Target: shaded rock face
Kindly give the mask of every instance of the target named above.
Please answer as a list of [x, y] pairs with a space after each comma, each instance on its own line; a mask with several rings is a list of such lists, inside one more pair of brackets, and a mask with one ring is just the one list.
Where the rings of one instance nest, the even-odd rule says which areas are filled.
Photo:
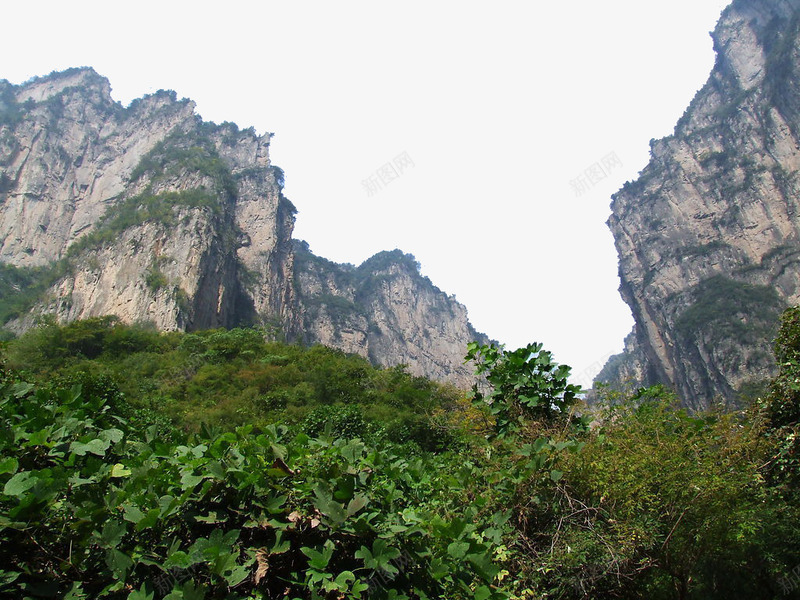
[[483, 338], [471, 330], [464, 307], [422, 278], [414, 261], [399, 251], [382, 254], [358, 268], [333, 263], [317, 257], [291, 238], [296, 209], [282, 194], [283, 174], [269, 159], [270, 134], [261, 136], [232, 124], [204, 123], [194, 112], [194, 104], [163, 91], [135, 101], [126, 109], [111, 99], [109, 82], [89, 68], [60, 72], [16, 86], [0, 80], [0, 277], [22, 273], [37, 280], [42, 290], [23, 309], [5, 314], [6, 328], [20, 333], [43, 315], [54, 315], [59, 322], [112, 314], [127, 322], [151, 322], [161, 329], [194, 329], [248, 325], [267, 326], [290, 340], [324, 344], [369, 357], [380, 365], [407, 364], [412, 373], [466, 385], [470, 375], [461, 363], [468, 341]]
[[614, 195], [609, 222], [619, 254], [620, 292], [633, 313], [636, 324], [623, 356], [614, 358], [597, 380], [616, 382], [629, 378], [642, 384], [665, 383], [673, 387], [689, 407], [702, 408], [717, 400], [735, 401], [741, 390], [774, 374], [771, 344], [781, 309], [800, 300], [800, 184], [797, 177], [800, 164], [800, 0], [737, 0], [725, 10], [712, 36], [718, 58], [709, 79], [676, 126], [674, 135], [651, 143], [651, 161], [636, 180]]

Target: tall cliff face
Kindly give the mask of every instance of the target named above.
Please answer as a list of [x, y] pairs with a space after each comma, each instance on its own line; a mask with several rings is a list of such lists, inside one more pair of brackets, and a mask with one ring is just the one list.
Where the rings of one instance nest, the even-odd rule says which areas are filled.
[[[282, 194], [283, 174], [269, 159], [270, 134], [260, 136], [231, 124], [204, 123], [195, 113], [193, 104], [165, 91], [137, 100], [126, 109], [111, 99], [109, 82], [90, 69], [74, 69], [15, 86], [0, 80], [0, 288], [5, 296], [0, 311], [6, 328], [19, 332], [31, 326], [40, 315], [51, 314], [61, 321], [113, 314], [128, 322], [147, 321], [162, 329], [193, 329], [266, 324], [283, 332], [287, 338], [322, 343], [367, 356], [384, 365], [406, 363], [414, 373], [465, 385], [470, 375], [461, 363], [466, 344], [477, 336], [469, 325], [463, 307], [437, 290], [401, 253], [389, 253], [378, 271], [366, 265], [355, 270], [357, 279], [347, 279], [348, 268], [315, 257], [303, 247], [298, 262], [292, 236], [295, 208]], [[344, 318], [340, 309], [348, 301], [353, 313]], [[348, 282], [340, 289], [331, 283], [343, 278]]]
[[725, 10], [712, 36], [718, 57], [712, 74], [677, 125], [673, 136], [651, 143], [651, 161], [635, 182], [628, 183], [614, 196], [609, 224], [619, 253], [620, 292], [632, 310], [636, 324], [624, 356], [613, 359], [597, 380], [631, 379], [643, 383], [663, 382], [673, 386], [688, 406], [699, 409], [720, 398], [731, 401], [744, 386], [773, 374], [771, 343], [780, 310], [800, 300], [800, 183], [798, 179], [800, 156], [800, 0], [737, 0]]

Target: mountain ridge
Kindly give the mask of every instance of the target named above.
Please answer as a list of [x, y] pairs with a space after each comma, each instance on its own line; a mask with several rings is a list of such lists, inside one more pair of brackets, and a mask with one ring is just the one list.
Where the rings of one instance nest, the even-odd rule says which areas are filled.
[[384, 366], [406, 364], [412, 373], [468, 386], [472, 375], [462, 362], [467, 342], [486, 339], [468, 323], [466, 309], [420, 274], [416, 261], [398, 250], [366, 260], [390, 259], [371, 286], [349, 280], [342, 288], [330, 285], [347, 270], [329, 261], [316, 261], [311, 272], [310, 250], [292, 238], [296, 208], [283, 194], [284, 173], [268, 157], [272, 133], [261, 135], [232, 123], [208, 123], [194, 113], [195, 103], [163, 90], [136, 100], [126, 108], [111, 98], [109, 81], [87, 66], [35, 78], [18, 86], [0, 81], [0, 257], [7, 290], [34, 273], [50, 272], [30, 312], [17, 310], [5, 326], [18, 333], [30, 327], [38, 316], [50, 314], [62, 322], [112, 313], [127, 322], [150, 320], [160, 329], [195, 329], [267, 324], [287, 339], [328, 345], [365, 356]]

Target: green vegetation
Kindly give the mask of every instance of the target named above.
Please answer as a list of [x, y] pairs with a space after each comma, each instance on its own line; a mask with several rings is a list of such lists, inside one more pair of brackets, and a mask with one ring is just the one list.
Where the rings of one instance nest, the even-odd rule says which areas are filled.
[[785, 110], [791, 110], [793, 100], [785, 95], [794, 93], [796, 84], [796, 63], [794, 46], [800, 32], [800, 18], [793, 14], [790, 20], [775, 18], [765, 27], [764, 32], [761, 36], [767, 54], [765, 64], [764, 91], [770, 102], [785, 114], [791, 114]]
[[282, 190], [285, 186], [285, 174], [282, 168], [276, 166], [272, 166], [271, 169], [278, 187]]
[[[117, 242], [122, 231], [148, 222], [171, 228], [176, 224], [181, 209], [201, 209], [218, 216], [223, 210], [220, 201], [220, 194], [236, 195], [236, 184], [228, 168], [221, 159], [209, 138], [200, 132], [172, 134], [144, 157], [133, 173], [132, 181], [149, 174], [151, 183], [143, 193], [114, 204], [100, 219], [94, 229], [69, 247], [66, 258], [46, 267], [28, 268], [17, 268], [7, 265], [0, 265], [0, 325], [30, 309], [56, 281], [66, 275], [73, 267], [76, 258], [84, 252]], [[152, 193], [152, 184], [166, 178], [181, 175], [185, 170], [207, 176], [215, 182], [213, 190], [202, 188], [156, 193]], [[169, 283], [159, 268], [155, 265], [146, 275], [147, 286], [155, 292]], [[2, 94], [7, 92], [7, 88], [0, 88], [0, 114], [5, 105]], [[5, 182], [0, 179], [0, 193]]]
[[700, 283], [692, 290], [693, 304], [680, 315], [675, 324], [676, 331], [687, 339], [696, 339], [699, 331], [705, 332], [714, 340], [730, 339], [742, 344], [748, 344], [758, 340], [771, 339], [774, 335], [778, 318], [784, 306], [772, 287], [748, 284], [730, 279], [723, 276], [714, 276]]
[[[431, 598], [469, 588], [473, 581], [493, 581], [498, 569], [491, 563], [491, 541], [483, 544], [480, 537], [496, 535], [501, 529], [476, 528], [462, 520], [443, 520], [424, 500], [428, 492], [445, 486], [446, 466], [433, 457], [411, 461], [387, 449], [375, 449], [358, 440], [289, 436], [284, 428], [272, 427], [256, 432], [251, 425], [224, 432], [205, 430], [190, 436], [175, 433], [168, 442], [152, 425], [140, 431], [119, 416], [119, 397], [112, 389], [107, 397], [85, 395], [80, 386], [52, 391], [13, 379], [3, 387], [3, 409], [10, 435], [3, 438], [2, 550], [2, 586], [6, 593], [35, 597], [49, 596], [127, 598], [219, 598], [272, 597], [285, 591], [293, 597], [359, 597], [368, 589], [410, 589]], [[485, 584], [481, 597], [495, 596]]]
[[779, 369], [779, 373], [772, 383], [770, 393], [766, 402], [769, 431], [779, 448], [775, 461], [775, 475], [778, 480], [790, 483], [792, 488], [796, 488], [800, 483], [800, 307], [793, 307], [784, 312], [781, 322], [781, 327], [775, 343], [775, 354]]
[[[160, 142], [143, 157], [131, 174], [130, 179], [132, 183], [147, 175], [151, 185], [160, 181], [178, 177], [187, 172], [199, 174], [211, 178], [215, 183], [214, 193], [237, 196], [237, 184], [228, 166], [221, 158], [211, 137], [203, 133], [202, 126], [188, 132], [176, 131]], [[206, 125], [210, 127], [217, 127], [212, 124]]]
[[800, 415], [800, 308], [786, 312], [776, 348], [781, 371], [768, 397], [742, 412], [687, 414], [668, 390], [656, 386], [625, 397], [610, 394], [590, 419], [576, 417], [578, 388], [568, 383], [569, 371], [537, 343], [515, 351], [470, 343], [467, 350], [480, 378], [470, 396], [410, 375], [401, 367], [377, 370], [362, 359], [318, 346], [307, 349], [265, 340], [263, 331], [247, 329], [182, 334], [122, 325], [112, 316], [60, 326], [46, 324], [4, 345], [0, 383], [0, 593], [6, 597], [148, 599], [207, 598], [529, 600], [550, 598], [767, 599], [792, 591], [791, 571], [800, 561], [800, 519], [796, 441]]
[[[763, 420], [754, 413], [688, 415], [665, 390], [654, 387], [599, 413], [595, 434], [589, 437], [580, 455], [571, 457], [564, 468], [571, 487], [563, 489], [565, 506], [578, 502], [588, 510], [569, 520], [558, 540], [563, 553], [552, 567], [571, 570], [584, 587], [595, 583], [595, 597], [608, 592], [609, 577], [619, 580], [621, 597], [674, 598], [772, 598], [778, 588], [777, 580], [797, 557], [796, 552], [775, 543], [776, 536], [785, 533], [782, 511], [790, 508], [762, 482], [764, 462], [771, 448], [761, 433]], [[792, 508], [790, 522], [797, 527], [797, 513]], [[773, 560], [782, 553], [786, 564]]]
[[63, 277], [69, 272], [70, 266], [67, 260], [61, 260], [47, 267], [17, 267], [4, 263], [0, 263], [0, 325], [27, 312], [57, 280]]
[[[402, 367], [378, 371], [364, 359], [320, 346], [306, 348], [266, 340], [265, 332], [253, 329], [212, 330], [188, 334], [178, 332], [160, 333], [144, 326], [126, 326], [111, 316], [75, 322], [65, 326], [46, 324], [7, 345], [6, 354], [11, 367], [23, 369], [37, 377], [70, 379], [82, 372], [109, 377], [115, 381], [131, 406], [157, 408], [182, 428], [197, 429], [202, 422], [217, 425], [253, 423], [258, 426], [278, 422], [297, 425], [319, 407], [357, 406], [371, 423], [380, 423], [384, 429], [397, 430], [404, 424], [423, 423], [429, 417], [454, 407], [459, 397], [457, 391], [408, 374]], [[439, 435], [432, 424], [427, 433], [435, 437]]]
[[[27, 312], [36, 302], [41, 301], [48, 289], [60, 279], [72, 272], [77, 258], [88, 250], [97, 249], [104, 245], [118, 242], [120, 234], [126, 229], [149, 222], [156, 223], [168, 228], [176, 224], [179, 208], [210, 210], [214, 215], [221, 211], [217, 198], [205, 190], [186, 190], [178, 192], [168, 192], [155, 195], [144, 194], [129, 198], [109, 209], [92, 232], [82, 237], [68, 248], [67, 257], [44, 267], [17, 267], [7, 264], [0, 264], [0, 325]], [[168, 285], [167, 278], [156, 264], [146, 274], [147, 285], [154, 291]], [[188, 302], [183, 292], [183, 304], [188, 308]]]
[[147, 272], [145, 278], [146, 284], [151, 291], [156, 292], [169, 284], [169, 281], [167, 277], [158, 267], [154, 265]]
[[734, 158], [733, 152], [727, 149], [722, 151], [707, 151], [700, 154], [698, 161], [702, 167], [706, 168], [710, 165], [720, 167], [725, 167], [729, 161]]
[[173, 226], [176, 222], [176, 208], [206, 209], [217, 215], [221, 210], [217, 198], [209, 192], [199, 189], [192, 189], [176, 192], [166, 192], [154, 195], [146, 193], [129, 198], [109, 209], [100, 220], [94, 230], [71, 245], [68, 250], [68, 257], [74, 257], [85, 251], [118, 241], [120, 233], [129, 228], [149, 222], [156, 223], [166, 227]]
[[21, 104], [16, 101], [15, 86], [11, 84], [6, 80], [0, 80], [0, 126], [15, 127], [22, 119], [25, 112], [31, 110], [36, 103], [31, 99]]
[[22, 118], [15, 98], [13, 86], [2, 80], [0, 86], [0, 126], [8, 126], [13, 127]]
[[477, 363], [477, 374], [484, 374], [490, 387], [489, 392], [483, 392], [476, 386], [473, 391], [473, 401], [481, 406], [485, 405], [493, 418], [496, 434], [501, 437], [513, 432], [517, 432], [531, 420], [549, 424], [567, 422], [573, 417], [569, 410], [575, 405], [581, 387], [567, 383], [570, 367], [559, 365], [552, 360], [552, 354], [544, 350], [542, 344], [532, 344], [512, 352], [506, 352], [493, 344], [482, 346], [473, 342], [468, 345], [467, 359]]

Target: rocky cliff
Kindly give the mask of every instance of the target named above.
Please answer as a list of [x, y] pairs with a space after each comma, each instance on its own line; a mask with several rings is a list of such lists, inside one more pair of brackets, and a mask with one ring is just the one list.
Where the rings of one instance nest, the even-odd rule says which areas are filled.
[[737, 0], [725, 10], [712, 36], [718, 58], [708, 81], [698, 93], [670, 137], [651, 142], [651, 161], [636, 181], [627, 183], [613, 198], [610, 225], [619, 255], [620, 292], [632, 310], [636, 325], [626, 344], [625, 354], [611, 360], [597, 380], [617, 382], [627, 379], [646, 384], [661, 382], [673, 387], [689, 407], [701, 408], [716, 400], [735, 401], [741, 391], [775, 372], [770, 345], [781, 309], [800, 300], [800, 183], [797, 178], [800, 161], [800, 0]]
[[[438, 363], [438, 356], [458, 357], [464, 354], [464, 340], [488, 341], [485, 336], [476, 332], [469, 323], [465, 307], [442, 292], [420, 273], [414, 257], [397, 250], [379, 253], [358, 266], [335, 264], [313, 255], [305, 244], [299, 242], [295, 255], [295, 292], [301, 318], [292, 332], [293, 337], [341, 348], [349, 352], [365, 353], [374, 362], [382, 364], [407, 364], [412, 372], [425, 372], [426, 365]], [[439, 377], [465, 383], [471, 378], [465, 373], [463, 364], [454, 362], [439, 367]]]
[[148, 321], [163, 329], [194, 329], [248, 325], [269, 326], [291, 340], [324, 344], [367, 356], [380, 365], [408, 364], [412, 373], [465, 385], [471, 376], [461, 362], [468, 341], [482, 338], [468, 324], [465, 308], [421, 277], [413, 259], [398, 251], [380, 254], [357, 268], [325, 261], [291, 238], [296, 209], [283, 194], [283, 172], [271, 164], [268, 152], [272, 133], [261, 136], [230, 123], [218, 125], [201, 121], [189, 100], [178, 100], [173, 92], [158, 92], [123, 107], [111, 99], [109, 81], [84, 67], [37, 78], [17, 87], [0, 80], [0, 316], [6, 328], [19, 333], [48, 313], [61, 322], [113, 313], [127, 322]]

